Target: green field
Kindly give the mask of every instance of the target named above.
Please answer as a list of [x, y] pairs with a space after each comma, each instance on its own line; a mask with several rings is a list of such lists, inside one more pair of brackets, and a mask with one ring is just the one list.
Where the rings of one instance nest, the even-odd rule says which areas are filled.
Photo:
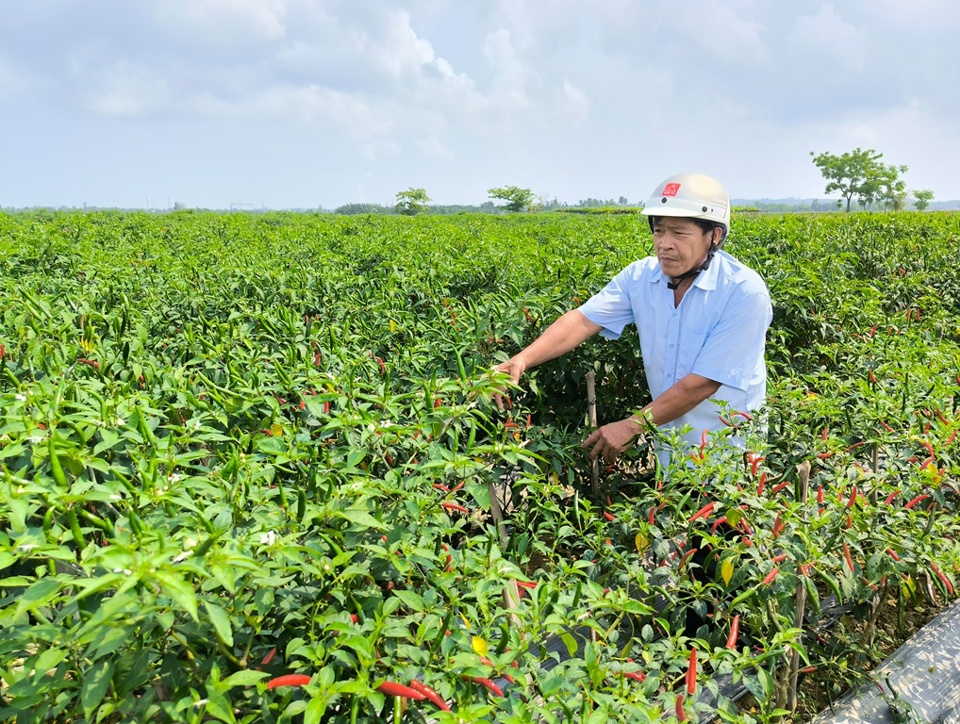
[[[724, 722], [768, 721], [783, 699], [792, 650], [821, 683], [801, 692], [800, 712], [840, 693], [899, 631], [887, 623], [931, 595], [939, 603], [955, 598], [960, 558], [957, 479], [960, 375], [960, 216], [936, 213], [752, 216], [735, 219], [727, 250], [760, 272], [772, 292], [775, 320], [768, 336], [768, 428], [734, 415], [750, 445], [747, 460], [718, 433], [660, 484], [641, 468], [643, 449], [602, 473], [600, 496], [590, 494], [590, 461], [578, 447], [586, 432], [585, 373], [596, 371], [601, 423], [639, 408], [647, 399], [635, 338], [591, 342], [533, 372], [501, 411], [492, 395], [504, 383], [489, 371], [653, 245], [643, 217], [563, 214], [346, 217], [320, 214], [0, 212], [0, 719], [33, 722], [540, 721], [696, 721], [718, 673], [742, 680], [755, 699], [752, 712], [721, 700]], [[830, 594], [851, 610], [825, 642], [800, 635], [796, 589], [806, 589], [808, 619]], [[580, 657], [549, 667], [530, 645], [575, 625], [591, 626], [597, 634]], [[428, 700], [396, 699], [384, 681], [406, 685], [419, 676], [452, 705], [448, 715]], [[503, 530], [489, 516], [491, 484], [507, 480], [517, 502]], [[692, 547], [714, 551], [715, 575], [693, 578], [686, 554]], [[688, 611], [716, 613], [693, 639], [682, 632]], [[287, 673], [311, 677], [306, 686], [266, 686]], [[810, 499], [802, 501], [797, 467], [810, 464]], [[503, 591], [526, 582], [517, 607], [506, 610]], [[502, 697], [483, 682], [513, 678]], [[725, 536], [713, 526], [721, 516], [738, 532]], [[657, 595], [670, 601], [664, 615], [651, 614]], [[708, 499], [716, 503], [709, 515], [689, 520]], [[743, 637], [727, 645], [735, 615]], [[637, 636], [616, 633], [629, 618]], [[640, 564], [653, 556], [655, 575]]]

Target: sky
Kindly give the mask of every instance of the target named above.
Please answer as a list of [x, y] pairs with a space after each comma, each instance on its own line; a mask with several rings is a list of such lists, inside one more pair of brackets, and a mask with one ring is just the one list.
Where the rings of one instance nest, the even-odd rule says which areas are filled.
[[482, 204], [491, 188], [513, 185], [531, 189], [539, 199], [572, 203], [588, 198], [644, 201], [663, 178], [689, 170], [714, 175], [735, 199], [827, 197], [825, 183], [809, 154], [874, 148], [887, 164], [908, 165], [907, 188], [933, 190], [937, 200], [960, 199], [960, 3], [955, 0], [671, 0], [10, 0], [0, 0], [0, 207], [100, 206], [166, 209], [177, 203], [200, 208], [333, 208], [348, 203], [394, 204], [398, 191], [423, 187], [434, 204]]

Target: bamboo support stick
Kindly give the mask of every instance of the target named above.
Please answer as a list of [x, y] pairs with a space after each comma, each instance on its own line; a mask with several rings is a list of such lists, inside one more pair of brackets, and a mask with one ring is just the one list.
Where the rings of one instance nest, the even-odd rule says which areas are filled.
[[[588, 421], [591, 428], [597, 429], [596, 403], [595, 376], [595, 371], [590, 370], [586, 375], [588, 415]], [[594, 498], [599, 497], [599, 462], [598, 458], [594, 458], [592, 463], [591, 474], [591, 490]]]
[[[790, 668], [789, 685], [787, 695], [786, 708], [791, 712], [795, 712], [797, 705], [797, 688], [800, 663], [800, 653], [796, 650], [791, 650], [790, 657]], [[805, 460], [797, 469], [800, 484], [799, 495], [802, 510], [801, 517], [806, 518], [805, 508], [809, 494], [810, 462]], [[801, 580], [797, 586], [795, 596], [796, 618], [796, 625], [798, 629], [803, 630], [804, 617], [807, 594], [806, 586]]]

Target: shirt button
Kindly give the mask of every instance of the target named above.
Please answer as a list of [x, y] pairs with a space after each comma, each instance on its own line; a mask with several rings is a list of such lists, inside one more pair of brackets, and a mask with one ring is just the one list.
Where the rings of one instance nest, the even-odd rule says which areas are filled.
[[675, 344], [670, 344], [669, 346], [671, 349], [675, 347]]

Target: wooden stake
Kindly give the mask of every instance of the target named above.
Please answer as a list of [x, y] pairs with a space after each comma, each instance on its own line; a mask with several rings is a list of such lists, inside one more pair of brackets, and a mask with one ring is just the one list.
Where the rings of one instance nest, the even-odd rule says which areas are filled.
[[[596, 405], [595, 372], [591, 369], [586, 375], [588, 415], [588, 421], [591, 428], [597, 429]], [[599, 496], [599, 459], [594, 457], [591, 472], [591, 490], [594, 498]]]
[[[791, 712], [795, 712], [797, 705], [797, 688], [800, 663], [800, 653], [796, 650], [791, 650], [789, 659], [790, 663], [789, 689], [787, 693], [786, 708]], [[801, 505], [803, 510], [808, 500], [810, 471], [811, 466], [809, 461], [805, 461], [797, 466], [800, 488], [799, 492]], [[802, 580], [798, 583], [795, 595], [796, 625], [799, 630], [803, 631], [803, 627], [807, 590]], [[806, 518], [805, 511], [801, 517]]]

